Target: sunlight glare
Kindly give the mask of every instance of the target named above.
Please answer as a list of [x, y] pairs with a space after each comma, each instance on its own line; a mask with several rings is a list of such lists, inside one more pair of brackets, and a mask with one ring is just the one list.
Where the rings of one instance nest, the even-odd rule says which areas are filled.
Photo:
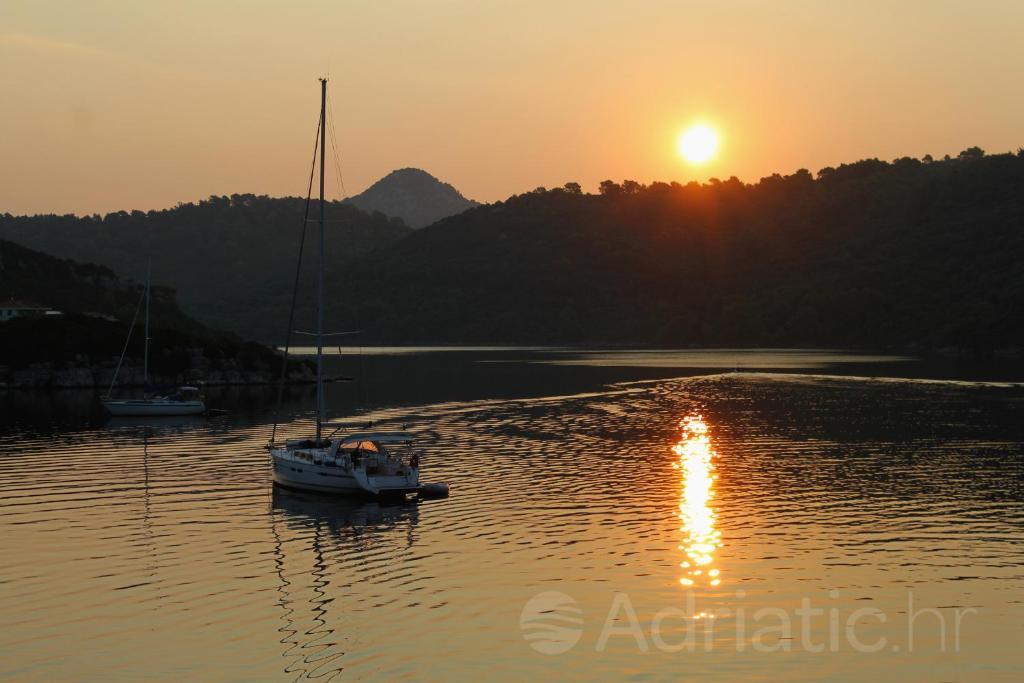
[[685, 586], [693, 586], [699, 577], [707, 576], [712, 587], [720, 584], [719, 569], [711, 567], [715, 552], [721, 545], [720, 533], [716, 528], [716, 514], [710, 503], [714, 496], [715, 468], [713, 462], [715, 455], [710, 443], [707, 424], [700, 415], [686, 417], [680, 422], [681, 434], [680, 439], [672, 448], [679, 460], [672, 465], [681, 471], [681, 496], [679, 506], [679, 518], [682, 523], [680, 530], [685, 536], [681, 548], [688, 558], [680, 563], [680, 567], [687, 570], [679, 582]]
[[705, 124], [698, 124], [690, 127], [680, 135], [678, 142], [679, 153], [689, 162], [695, 164], [701, 164], [711, 159], [716, 153], [718, 146], [718, 136], [714, 128]]

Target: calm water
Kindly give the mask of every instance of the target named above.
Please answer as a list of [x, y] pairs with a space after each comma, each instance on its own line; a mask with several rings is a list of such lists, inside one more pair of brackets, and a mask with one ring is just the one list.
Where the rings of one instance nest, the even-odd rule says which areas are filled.
[[[451, 499], [404, 505], [350, 504], [273, 489], [264, 445], [269, 437], [271, 408], [262, 393], [221, 394], [228, 415], [182, 423], [101, 423], [83, 398], [25, 397], [0, 437], [0, 615], [0, 678], [14, 680], [323, 680], [559, 677], [598, 680], [821, 681], [1020, 681], [1024, 671], [1024, 388], [1007, 384], [869, 378], [868, 360], [797, 363], [780, 355], [776, 372], [734, 372], [679, 378], [679, 360], [649, 377], [629, 353], [625, 366], [587, 354], [493, 357], [493, 352], [461, 365], [415, 353], [410, 365], [374, 368], [385, 388], [402, 376], [424, 380], [391, 408], [380, 395], [359, 399], [378, 416], [399, 415], [434, 432], [423, 478], [452, 483]], [[303, 392], [291, 397], [285, 434], [304, 433]], [[356, 388], [337, 385], [333, 405]]]

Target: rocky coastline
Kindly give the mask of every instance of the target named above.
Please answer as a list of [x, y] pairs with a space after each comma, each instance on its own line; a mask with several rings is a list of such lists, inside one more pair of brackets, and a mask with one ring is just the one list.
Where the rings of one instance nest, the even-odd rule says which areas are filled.
[[[91, 364], [80, 358], [73, 362], [62, 363], [42, 362], [19, 368], [0, 367], [0, 389], [18, 390], [27, 389], [109, 388], [116, 369], [116, 359], [99, 364]], [[269, 367], [247, 369], [234, 359], [218, 359], [214, 361], [199, 355], [192, 366], [173, 374], [151, 372], [149, 379], [150, 385], [173, 385], [194, 384], [202, 386], [269, 385], [279, 382], [279, 375]], [[142, 359], [127, 359], [119, 371], [115, 387], [142, 387], [144, 374]], [[299, 363], [289, 369], [286, 382], [292, 384], [302, 384], [315, 382], [315, 373], [309, 363]]]

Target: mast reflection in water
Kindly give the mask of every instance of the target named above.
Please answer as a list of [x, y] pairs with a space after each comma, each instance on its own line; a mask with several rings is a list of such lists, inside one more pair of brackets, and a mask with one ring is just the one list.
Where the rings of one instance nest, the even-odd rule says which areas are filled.
[[687, 558], [679, 564], [685, 573], [679, 580], [684, 587], [706, 583], [712, 587], [720, 584], [719, 569], [713, 566], [715, 551], [722, 545], [720, 532], [716, 528], [716, 514], [710, 503], [714, 496], [714, 483], [716, 479], [714, 461], [715, 455], [708, 434], [708, 426], [700, 415], [690, 415], [680, 422], [681, 435], [673, 450], [679, 460], [672, 465], [681, 472], [681, 491], [679, 507], [679, 518], [682, 523], [680, 530], [684, 535], [680, 548]]

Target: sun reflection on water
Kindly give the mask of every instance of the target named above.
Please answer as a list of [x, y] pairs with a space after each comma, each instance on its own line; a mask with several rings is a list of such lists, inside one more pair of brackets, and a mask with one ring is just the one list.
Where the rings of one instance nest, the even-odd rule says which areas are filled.
[[715, 454], [708, 435], [708, 426], [700, 415], [690, 415], [680, 422], [681, 436], [672, 451], [679, 457], [673, 466], [681, 472], [681, 491], [679, 507], [679, 518], [682, 523], [680, 530], [684, 535], [680, 548], [687, 557], [680, 565], [685, 571], [679, 582], [686, 587], [705, 583], [711, 586], [718, 586], [721, 582], [719, 569], [713, 566], [715, 551], [722, 545], [720, 532], [716, 528], [716, 513], [709, 503], [714, 497], [714, 483], [717, 478], [714, 463]]

